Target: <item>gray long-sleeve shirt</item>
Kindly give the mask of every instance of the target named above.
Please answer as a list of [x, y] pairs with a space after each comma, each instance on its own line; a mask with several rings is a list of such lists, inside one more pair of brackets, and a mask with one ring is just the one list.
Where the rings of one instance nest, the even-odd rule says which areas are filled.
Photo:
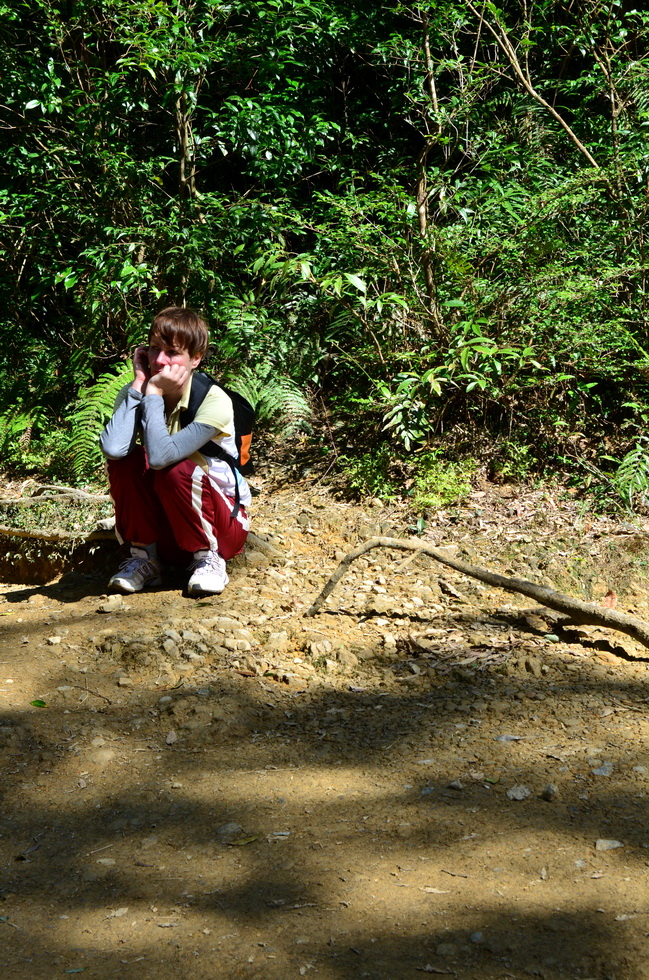
[[132, 452], [136, 443], [138, 432], [142, 431], [142, 438], [150, 467], [154, 469], [162, 469], [189, 457], [215, 436], [217, 429], [199, 422], [193, 422], [173, 435], [168, 433], [163, 396], [145, 395], [129, 387], [124, 398], [118, 402], [114, 413], [100, 436], [100, 447], [105, 456], [110, 459], [122, 458]]

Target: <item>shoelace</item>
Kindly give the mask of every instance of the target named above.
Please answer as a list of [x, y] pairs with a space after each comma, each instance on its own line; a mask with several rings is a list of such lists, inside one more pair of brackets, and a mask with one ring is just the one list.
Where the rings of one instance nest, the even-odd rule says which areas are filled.
[[203, 569], [208, 570], [223, 571], [222, 561], [219, 555], [213, 552], [209, 552], [209, 553], [193, 560], [191, 568], [194, 570], [200, 566]]
[[128, 571], [128, 572], [141, 570], [146, 566], [151, 565], [152, 559], [139, 556], [132, 556], [120, 564], [120, 571]]

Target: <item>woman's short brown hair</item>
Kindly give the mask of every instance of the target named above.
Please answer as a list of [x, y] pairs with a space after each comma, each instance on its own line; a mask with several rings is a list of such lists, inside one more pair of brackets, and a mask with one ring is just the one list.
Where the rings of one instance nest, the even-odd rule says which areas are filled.
[[159, 312], [154, 318], [149, 333], [149, 345], [154, 341], [160, 341], [167, 346], [186, 350], [191, 357], [202, 356], [206, 353], [209, 343], [209, 331], [206, 321], [192, 310], [182, 307], [169, 307]]

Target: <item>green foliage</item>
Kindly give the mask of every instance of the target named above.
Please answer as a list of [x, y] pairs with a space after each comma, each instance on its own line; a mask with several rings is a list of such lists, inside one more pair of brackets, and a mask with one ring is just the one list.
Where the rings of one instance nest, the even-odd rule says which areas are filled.
[[71, 428], [69, 442], [73, 472], [77, 477], [95, 476], [103, 465], [103, 458], [99, 446], [99, 434], [112, 414], [117, 394], [132, 378], [132, 366], [122, 365], [112, 371], [104, 373], [95, 383], [84, 389], [80, 390], [78, 399], [70, 417]]
[[632, 510], [637, 503], [646, 508], [649, 498], [649, 437], [643, 435], [639, 437], [631, 450], [623, 457], [613, 477], [613, 484], [623, 501]]
[[456, 462], [444, 460], [437, 451], [419, 454], [416, 459], [416, 469], [411, 492], [414, 513], [424, 514], [454, 505], [463, 500], [472, 490], [471, 479], [476, 470], [476, 462], [471, 459]]
[[534, 456], [533, 448], [521, 441], [516, 441], [504, 439], [495, 445], [490, 467], [490, 475], [496, 482], [525, 481], [538, 466], [538, 459]]
[[66, 434], [62, 428], [49, 428], [46, 422], [44, 410], [37, 408], [25, 410], [20, 402], [0, 414], [0, 452], [2, 460], [2, 468], [4, 472], [21, 476], [36, 474], [45, 479], [57, 480], [69, 477], [70, 463]]
[[248, 399], [256, 413], [256, 426], [260, 428], [272, 428], [283, 436], [290, 436], [299, 431], [309, 431], [312, 417], [312, 410], [306, 393], [288, 377], [276, 374], [270, 365], [260, 365], [257, 369], [243, 368], [229, 379], [230, 386]]
[[426, 376], [419, 377], [415, 374], [401, 373], [394, 378], [394, 389], [384, 384], [379, 385], [378, 391], [384, 403], [388, 406], [383, 418], [384, 430], [391, 430], [396, 440], [402, 444], [408, 452], [414, 445], [422, 443], [431, 427], [431, 415], [429, 411], [429, 393], [426, 389]]
[[[31, 447], [59, 426], [73, 403], [72, 451], [78, 475], [98, 464], [91, 438], [102, 421], [101, 392], [110, 382], [102, 371], [141, 338], [154, 310], [173, 302], [201, 309], [217, 329], [219, 373], [243, 378], [269, 425], [303, 425], [308, 416], [304, 391], [315, 387], [333, 417], [343, 418], [352, 399], [406, 453], [458, 428], [545, 446], [549, 454], [575, 431], [596, 440], [623, 422], [622, 400], [646, 400], [647, 274], [649, 85], [647, 81], [649, 15], [633, 5], [540, 3], [467, 4], [344, 4], [334, 0], [269, 0], [173, 4], [165, 0], [112, 0], [108, 3], [6, 0], [0, 7], [0, 71], [3, 77], [0, 197], [0, 309], [0, 382]], [[512, 474], [526, 469], [523, 457], [504, 460]], [[18, 429], [7, 444], [21, 446]]]
[[78, 532], [80, 538], [97, 527], [98, 520], [108, 517], [112, 514], [112, 503], [81, 498], [61, 498], [56, 495], [52, 496], [45, 495], [33, 498], [33, 503], [25, 506], [24, 501], [14, 502], [7, 500], [0, 503], [0, 522], [17, 529], [36, 531], [55, 529], [70, 532]]
[[386, 501], [393, 500], [403, 491], [403, 487], [391, 473], [391, 467], [393, 456], [390, 448], [386, 443], [378, 446], [372, 451], [356, 456], [342, 454], [337, 457], [337, 466], [343, 475], [346, 486], [353, 496], [377, 498]]
[[34, 424], [39, 420], [36, 413], [24, 410], [20, 404], [10, 408], [0, 415], [0, 452], [5, 459], [12, 445], [17, 442], [24, 446], [28, 446], [31, 440], [31, 435]]

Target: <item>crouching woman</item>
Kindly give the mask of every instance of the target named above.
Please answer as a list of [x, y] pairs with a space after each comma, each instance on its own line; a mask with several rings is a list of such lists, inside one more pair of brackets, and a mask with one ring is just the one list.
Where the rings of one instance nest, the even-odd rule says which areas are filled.
[[[164, 563], [190, 567], [188, 593], [198, 595], [221, 593], [229, 581], [225, 562], [243, 550], [249, 527], [250, 489], [231, 461], [238, 459], [231, 397], [217, 385], [210, 386], [190, 421], [188, 415], [193, 376], [208, 348], [209, 336], [206, 321], [187, 308], [170, 307], [155, 315], [146, 347], [138, 347], [133, 356], [134, 380], [118, 393], [114, 413], [100, 437], [101, 448], [108, 461], [109, 490], [114, 501], [118, 539], [131, 543], [131, 555], [108, 583], [111, 590], [133, 593], [160, 583]], [[219, 447], [221, 457], [208, 454], [210, 445]]]

